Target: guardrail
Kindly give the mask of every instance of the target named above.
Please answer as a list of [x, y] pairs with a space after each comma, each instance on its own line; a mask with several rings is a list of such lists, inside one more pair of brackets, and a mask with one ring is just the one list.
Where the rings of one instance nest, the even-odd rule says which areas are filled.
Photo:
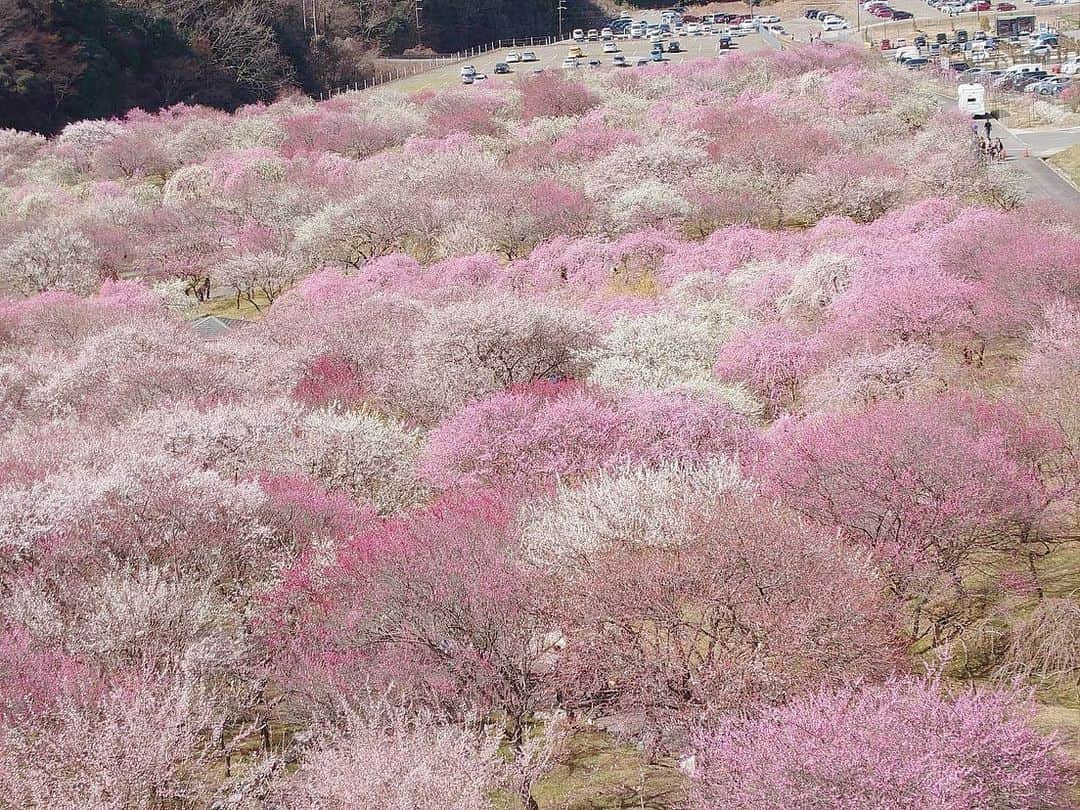
[[353, 92], [370, 89], [384, 84], [431, 71], [447, 65], [463, 62], [485, 53], [510, 48], [524, 48], [546, 46], [567, 40], [552, 36], [502, 39], [450, 54], [440, 55], [433, 57], [418, 57], [400, 56], [384, 60], [384, 64], [369, 78], [361, 81], [343, 85], [319, 93], [318, 98], [324, 100], [346, 92]]

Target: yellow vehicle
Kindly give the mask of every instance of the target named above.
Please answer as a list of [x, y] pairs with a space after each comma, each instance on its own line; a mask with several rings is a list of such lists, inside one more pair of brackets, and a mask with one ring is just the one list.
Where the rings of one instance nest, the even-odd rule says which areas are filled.
[[568, 54], [568, 58], [583, 58], [583, 53], [581, 47], [577, 46], [572, 46], [569, 50]]

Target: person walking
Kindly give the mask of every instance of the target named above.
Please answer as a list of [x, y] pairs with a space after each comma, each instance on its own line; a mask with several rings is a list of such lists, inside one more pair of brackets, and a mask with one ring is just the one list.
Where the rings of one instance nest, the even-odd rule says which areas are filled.
[[987, 140], [989, 141], [991, 137], [992, 130], [992, 126], [991, 122], [989, 118], [986, 118], [984, 126]]

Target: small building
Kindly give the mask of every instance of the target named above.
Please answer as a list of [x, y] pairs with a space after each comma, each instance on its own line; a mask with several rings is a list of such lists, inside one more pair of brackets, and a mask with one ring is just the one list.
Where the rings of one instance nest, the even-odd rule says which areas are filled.
[[1032, 14], [1012, 14], [1010, 15], [999, 15], [996, 19], [996, 36], [1000, 38], [1014, 37], [1026, 33], [1033, 33], [1036, 29], [1036, 16]]

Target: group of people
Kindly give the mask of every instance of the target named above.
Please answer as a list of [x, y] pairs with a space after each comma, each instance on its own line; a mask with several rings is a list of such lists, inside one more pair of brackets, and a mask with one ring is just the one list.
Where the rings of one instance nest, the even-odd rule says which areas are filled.
[[980, 152], [987, 160], [1004, 160], [1005, 156], [1005, 149], [1001, 138], [992, 138], [992, 124], [988, 118], [984, 123], [983, 132], [981, 135], [977, 123], [973, 121], [971, 126], [972, 132], [978, 139]]

